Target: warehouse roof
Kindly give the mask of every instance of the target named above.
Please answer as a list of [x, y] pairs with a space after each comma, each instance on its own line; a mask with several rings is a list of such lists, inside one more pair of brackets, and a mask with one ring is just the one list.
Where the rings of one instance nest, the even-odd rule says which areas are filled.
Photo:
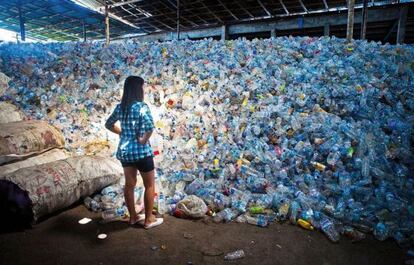
[[[85, 24], [85, 29], [89, 38], [102, 38], [105, 34], [105, 29], [103, 25], [104, 17], [103, 15], [90, 9], [81, 6], [69, 0], [39, 0], [35, 1], [23, 0], [10, 0], [6, 1], [0, 1], [0, 28], [8, 29], [12, 31], [19, 32], [20, 30], [19, 7], [24, 18], [26, 30], [26, 35], [32, 38], [42, 40], [46, 40], [50, 39], [59, 41], [78, 40], [83, 37], [83, 27]], [[129, 33], [133, 33], [135, 29], [115, 19], [111, 19], [111, 34], [115, 37]]]
[[[255, 21], [284, 19], [288, 17], [317, 16], [323, 14], [346, 12], [347, 0], [246, 0], [242, 1], [234, 0], [110, 0], [40, 0], [36, 1], [20, 0], [0, 1], [0, 27], [19, 32], [19, 7], [23, 15], [28, 36], [40, 39], [52, 39], [60, 41], [69, 40], [78, 40], [82, 38], [84, 26], [88, 38], [101, 39], [105, 37], [104, 14], [105, 3], [109, 6], [111, 38], [115, 38], [128, 34], [149, 34], [175, 31], [177, 27], [177, 2], [179, 2], [180, 12], [180, 30], [186, 31], [216, 26]], [[375, 28], [375, 33], [382, 39], [395, 33], [394, 21], [384, 21], [383, 23], [367, 25]], [[368, 7], [373, 8], [392, 6], [411, 1], [385, 0], [369, 0]], [[407, 22], [407, 39], [413, 39], [414, 18], [410, 9]], [[296, 35], [301, 34], [305, 35], [320, 34], [320, 30], [305, 32], [298, 26], [298, 30], [291, 30], [284, 33]], [[355, 0], [356, 9], [362, 8], [363, 0]], [[341, 27], [333, 28], [333, 33], [337, 30], [339, 35], [343, 34]]]

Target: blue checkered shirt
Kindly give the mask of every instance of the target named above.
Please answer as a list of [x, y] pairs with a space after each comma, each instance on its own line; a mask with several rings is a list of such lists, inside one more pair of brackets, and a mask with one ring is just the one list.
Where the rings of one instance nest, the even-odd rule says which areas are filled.
[[105, 125], [107, 129], [113, 128], [114, 124], [119, 120], [121, 124], [121, 132], [120, 139], [116, 155], [117, 159], [123, 162], [133, 162], [146, 157], [153, 157], [153, 151], [150, 144], [140, 144], [138, 141], [138, 137], [154, 129], [154, 122], [149, 107], [144, 102], [134, 102], [125, 113], [121, 108], [121, 104], [118, 104], [113, 112], [108, 119]]

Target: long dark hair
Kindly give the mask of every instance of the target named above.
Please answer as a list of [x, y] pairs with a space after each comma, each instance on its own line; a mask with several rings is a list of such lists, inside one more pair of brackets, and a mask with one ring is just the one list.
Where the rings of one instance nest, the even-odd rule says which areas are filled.
[[127, 77], [124, 83], [124, 87], [123, 94], [121, 101], [121, 108], [123, 113], [128, 112], [129, 107], [135, 102], [142, 102], [144, 97], [144, 93], [143, 88], [144, 81], [141, 77], [135, 76], [131, 76]]

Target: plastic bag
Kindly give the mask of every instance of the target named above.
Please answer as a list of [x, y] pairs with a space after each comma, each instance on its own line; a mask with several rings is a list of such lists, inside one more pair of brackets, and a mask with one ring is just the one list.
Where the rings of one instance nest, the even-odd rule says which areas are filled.
[[186, 217], [191, 218], [202, 218], [208, 210], [207, 206], [202, 199], [194, 195], [189, 195], [179, 202], [177, 204], [177, 209], [181, 210], [185, 215]]

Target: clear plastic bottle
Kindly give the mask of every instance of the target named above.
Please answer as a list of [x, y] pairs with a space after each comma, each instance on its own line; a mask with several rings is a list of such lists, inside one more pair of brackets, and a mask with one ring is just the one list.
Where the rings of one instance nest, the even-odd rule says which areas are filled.
[[295, 224], [297, 223], [297, 220], [299, 216], [300, 210], [300, 206], [298, 202], [297, 201], [293, 201], [291, 204], [290, 208], [290, 212], [289, 219], [290, 223]]
[[379, 222], [375, 227], [373, 234], [374, 234], [375, 238], [379, 240], [380, 241], [385, 241], [389, 236], [389, 230], [386, 224]]
[[219, 223], [224, 221], [225, 222], [229, 222], [234, 219], [237, 215], [237, 211], [230, 208], [226, 208], [218, 213], [214, 216], [213, 220], [215, 223]]
[[87, 197], [84, 199], [84, 203], [87, 208], [95, 212], [99, 211], [101, 208], [99, 203], [93, 199], [89, 197]]
[[265, 227], [269, 224], [267, 219], [265, 215], [262, 215], [260, 214], [255, 217], [251, 217], [253, 216], [246, 215], [246, 220], [248, 224], [257, 225], [255, 226]]
[[397, 243], [400, 247], [405, 248], [410, 246], [410, 239], [406, 237], [405, 237], [403, 233], [399, 231], [396, 231], [393, 235], [393, 237]]
[[326, 217], [322, 219], [321, 224], [321, 229], [329, 239], [330, 240], [333, 242], [338, 242], [340, 238], [340, 236], [337, 230], [336, 229], [334, 223], [328, 218]]
[[128, 210], [127, 210], [126, 206], [122, 206], [124, 207], [115, 208], [103, 211], [102, 213], [102, 217], [105, 222], [108, 222], [122, 219], [127, 213]]
[[163, 214], [165, 214], [167, 209], [166, 208], [166, 203], [165, 196], [163, 192], [164, 191], [160, 191], [159, 195], [158, 196], [158, 200], [157, 202], [158, 206], [157, 204], [158, 213], [162, 215]]
[[236, 251], [226, 254], [224, 258], [226, 260], [235, 260], [245, 257], [245, 254], [243, 250], [236, 250]]

